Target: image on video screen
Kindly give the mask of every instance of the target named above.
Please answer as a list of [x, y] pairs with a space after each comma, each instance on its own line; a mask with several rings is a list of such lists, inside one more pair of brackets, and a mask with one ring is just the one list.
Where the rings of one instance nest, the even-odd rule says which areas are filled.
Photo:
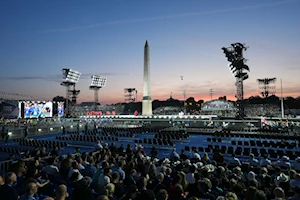
[[64, 102], [58, 102], [58, 109], [57, 107], [58, 111], [58, 117], [63, 117], [64, 115]]
[[52, 106], [53, 108], [52, 102], [38, 102], [32, 101], [30, 102], [24, 102], [24, 118], [41, 118], [52, 117]]

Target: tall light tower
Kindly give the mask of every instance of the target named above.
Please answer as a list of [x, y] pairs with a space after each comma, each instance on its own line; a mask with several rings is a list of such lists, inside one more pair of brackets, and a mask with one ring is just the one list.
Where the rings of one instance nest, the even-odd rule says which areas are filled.
[[213, 93], [214, 93], [213, 89], [209, 89], [209, 92], [211, 100], [213, 99]]
[[271, 86], [269, 85], [275, 83], [277, 79], [275, 78], [266, 78], [262, 79], [257, 79], [258, 84], [263, 86], [259, 87], [262, 91], [261, 94], [263, 98], [266, 98], [270, 95], [268, 94], [274, 95], [275, 93], [275, 86]]
[[[69, 104], [70, 94], [69, 96], [71, 90], [70, 89], [71, 85], [72, 86], [74, 87], [73, 90], [75, 90], [75, 88], [76, 82], [77, 84], [80, 78], [81, 74], [81, 73], [77, 71], [71, 69], [67, 69], [66, 68], [62, 69], [63, 78], [63, 82], [60, 84], [65, 87], [66, 87], [66, 109], [65, 107], [66, 112], [66, 116], [69, 116], [70, 114]], [[76, 91], [75, 101], [76, 103], [76, 97], [79, 93], [81, 91], [77, 92]], [[74, 95], [72, 97], [74, 100]]]
[[94, 90], [94, 110], [96, 110], [98, 102], [98, 91], [103, 87], [106, 85], [107, 78], [106, 77], [102, 77], [97, 75], [92, 75], [94, 76], [91, 76], [92, 81], [90, 86], [89, 87], [90, 90]]
[[237, 104], [238, 110], [237, 117], [242, 118], [244, 118], [244, 105], [243, 107], [244, 92], [243, 81], [249, 78], [248, 71], [249, 71], [249, 67], [245, 64], [246, 60], [243, 56], [243, 51], [247, 49], [244, 44], [238, 43], [234, 43], [230, 45], [232, 46], [227, 48], [223, 47], [222, 49], [227, 59], [231, 64], [228, 66], [230, 67], [232, 72], [236, 79], [236, 84], [237, 94], [236, 92]]

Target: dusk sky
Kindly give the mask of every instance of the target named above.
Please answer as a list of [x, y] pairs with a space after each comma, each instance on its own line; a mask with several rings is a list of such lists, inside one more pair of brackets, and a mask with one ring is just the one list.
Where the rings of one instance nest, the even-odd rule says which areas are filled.
[[169, 98], [171, 91], [176, 99], [183, 99], [183, 90], [186, 90], [186, 97], [194, 96], [196, 100], [202, 99], [209, 100], [209, 88], [214, 90], [214, 98], [225, 95], [230, 99], [235, 99], [235, 80], [229, 69], [227, 60], [221, 48], [236, 42], [245, 43], [249, 48], [244, 54], [250, 69], [249, 79], [245, 81], [245, 97], [259, 94], [258, 78], [277, 78], [276, 87], [276, 94], [280, 95], [280, 78], [283, 82], [283, 96], [300, 96], [300, 21], [300, 0], [225, 0], [102, 0], [53, 0], [49, 1], [33, 0], [1, 0], [0, 5], [0, 92], [7, 92], [28, 95], [41, 100], [51, 100], [55, 95], [65, 96], [65, 88], [59, 85], [62, 80], [61, 68], [70, 68], [81, 72], [82, 76], [76, 87], [82, 91], [78, 97], [78, 102], [87, 101], [93, 101], [93, 92], [88, 89], [91, 82], [90, 75], [101, 75], [107, 77], [107, 85], [99, 91], [99, 103], [106, 104], [124, 102], [124, 88], [136, 88], [138, 92], [138, 101], [142, 100], [144, 48], [147, 39], [150, 47], [151, 84], [152, 100], [158, 99], [163, 100]]

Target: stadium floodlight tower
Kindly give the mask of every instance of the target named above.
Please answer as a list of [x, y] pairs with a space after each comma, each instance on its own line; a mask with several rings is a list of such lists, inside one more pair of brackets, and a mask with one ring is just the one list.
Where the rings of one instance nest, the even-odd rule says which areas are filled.
[[97, 75], [92, 75], [94, 76], [91, 76], [92, 81], [90, 86], [89, 87], [90, 90], [94, 90], [94, 109], [96, 110], [98, 102], [98, 91], [103, 87], [106, 85], [107, 78], [106, 77], [102, 77]]
[[238, 112], [237, 115], [238, 118], [244, 118], [244, 107], [243, 103], [244, 95], [243, 81], [244, 81], [249, 78], [248, 72], [250, 71], [248, 66], [246, 65], [245, 64], [246, 60], [243, 56], [243, 51], [247, 49], [249, 47], [245, 47], [245, 45], [240, 43], [234, 43], [230, 45], [232, 46], [227, 48], [223, 47], [222, 49], [230, 64], [229, 66], [233, 74], [236, 79], [236, 83], [235, 83], [237, 91], [236, 95], [237, 101]]
[[275, 93], [275, 86], [271, 86], [269, 85], [275, 83], [277, 79], [275, 78], [266, 78], [262, 79], [257, 79], [258, 84], [263, 86], [259, 87], [262, 91], [261, 94], [263, 98], [266, 98], [270, 95], [268, 94], [274, 95]]
[[[74, 101], [74, 92], [71, 91], [75, 90], [75, 85], [77, 84], [80, 78], [81, 74], [81, 73], [72, 69], [68, 69], [64, 68], [65, 69], [62, 69], [63, 78], [63, 82], [60, 84], [65, 87], [66, 87], [66, 105], [65, 111], [66, 109], [66, 115], [69, 116], [70, 114], [69, 103], [70, 95], [70, 91], [73, 95], [72, 98]], [[80, 91], [76, 91], [76, 96], [78, 95]], [[70, 87], [73, 86], [74, 88], [73, 90], [70, 90]], [[76, 100], [76, 97], [75, 98]]]

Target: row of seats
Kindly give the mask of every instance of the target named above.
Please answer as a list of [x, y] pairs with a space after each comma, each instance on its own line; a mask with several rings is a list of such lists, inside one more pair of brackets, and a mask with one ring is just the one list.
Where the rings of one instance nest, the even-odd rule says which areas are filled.
[[115, 132], [113, 133], [109, 133], [110, 135], [118, 137], [119, 137], [134, 138], [135, 136], [135, 134], [131, 133], [121, 133]]
[[231, 144], [234, 145], [252, 146], [264, 147], [281, 148], [285, 148], [292, 149], [298, 147], [299, 147], [299, 142], [298, 144], [295, 142], [290, 143], [286, 141], [278, 141], [278, 142], [263, 140], [265, 141], [258, 141], [260, 140], [254, 141], [256, 140], [252, 140], [248, 141], [231, 141]]
[[190, 136], [189, 135], [182, 131], [160, 131], [160, 132], [155, 134], [155, 138], [164, 139], [166, 139], [179, 140], [183, 138], [186, 139]]
[[228, 154], [230, 155], [234, 153], [235, 155], [240, 156], [249, 156], [251, 152], [255, 157], [257, 157], [267, 155], [271, 158], [278, 159], [285, 155], [289, 157], [292, 161], [293, 160], [298, 157], [300, 157], [300, 151], [293, 152], [292, 150], [286, 150], [276, 149], [278, 150], [270, 149], [265, 149], [263, 148], [259, 149], [255, 147], [250, 148], [248, 147], [238, 147], [228, 146], [230, 147], [224, 146], [224, 145], [220, 147], [219, 145], [208, 145], [208, 147], [193, 147], [185, 146], [185, 151], [190, 151], [190, 149], [196, 148], [199, 152], [214, 153], [219, 151], [223, 154]]
[[134, 140], [135, 143], [140, 144], [146, 144], [161, 145], [170, 146], [174, 146], [174, 144], [171, 140], [161, 139], [157, 139], [145, 138], [142, 140], [140, 139], [139, 141], [138, 139]]
[[79, 141], [96, 142], [99, 140], [101, 141], [105, 140], [103, 141], [118, 141], [120, 140], [116, 137], [112, 137], [108, 136], [109, 137], [103, 136], [105, 137], [101, 136], [84, 135], [71, 135], [69, 136], [56, 136], [56, 139], [61, 140], [66, 140]]
[[4, 147], [0, 147], [0, 152], [4, 152], [9, 153], [18, 154], [23, 151], [21, 151], [21, 150], [13, 148]]
[[31, 140], [25, 139], [21, 139], [19, 142], [19, 144], [23, 146], [27, 146], [40, 147], [53, 148], [53, 149], [57, 147], [59, 148], [65, 146], [67, 146], [67, 143], [65, 142], [54, 141], [44, 140], [35, 140], [29, 139]]

